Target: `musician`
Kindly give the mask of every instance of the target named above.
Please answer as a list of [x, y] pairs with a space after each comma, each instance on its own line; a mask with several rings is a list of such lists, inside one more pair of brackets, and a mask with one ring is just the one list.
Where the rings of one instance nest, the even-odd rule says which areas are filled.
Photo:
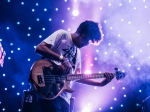
[[[98, 23], [94, 22], [95, 21], [86, 20], [80, 24], [75, 33], [71, 33], [67, 31], [61, 29], [56, 31], [44, 40], [39, 44], [37, 45], [36, 49], [36, 53], [37, 53], [48, 59], [54, 63], [60, 66], [63, 71], [65, 74], [74, 73], [76, 74], [81, 73], [81, 57], [80, 48], [81, 48], [88, 45], [89, 44], [99, 44], [102, 40], [102, 34], [101, 29]], [[69, 112], [69, 102], [71, 95], [71, 93], [66, 92], [62, 92], [60, 96], [53, 100], [38, 99], [41, 107], [42, 112]], [[89, 85], [96, 86], [104, 86], [110, 82], [114, 77], [113, 74], [107, 73], [105, 73], [106, 78], [101, 82], [89, 79], [89, 80], [85, 79], [79, 80], [77, 82]]]

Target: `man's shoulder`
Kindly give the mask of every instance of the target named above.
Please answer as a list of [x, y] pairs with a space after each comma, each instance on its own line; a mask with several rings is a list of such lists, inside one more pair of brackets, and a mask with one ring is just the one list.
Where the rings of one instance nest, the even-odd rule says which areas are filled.
[[57, 32], [66, 34], [67, 32], [68, 34], [68, 31], [61, 29], [60, 29], [55, 32]]

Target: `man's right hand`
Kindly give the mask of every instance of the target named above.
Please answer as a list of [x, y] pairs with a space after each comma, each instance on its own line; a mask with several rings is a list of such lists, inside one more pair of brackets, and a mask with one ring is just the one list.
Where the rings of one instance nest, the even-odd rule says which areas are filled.
[[63, 67], [62, 68], [64, 72], [66, 75], [72, 72], [72, 66], [69, 61], [68, 59], [64, 60], [62, 63]]

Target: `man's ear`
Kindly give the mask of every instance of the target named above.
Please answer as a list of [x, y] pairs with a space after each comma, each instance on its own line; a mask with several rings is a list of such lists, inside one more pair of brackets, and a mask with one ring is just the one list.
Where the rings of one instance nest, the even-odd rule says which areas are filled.
[[82, 35], [80, 33], [82, 32], [79, 30], [78, 29], [76, 33], [79, 35]]
[[86, 34], [82, 33], [81, 36], [85, 38], [87, 38]]

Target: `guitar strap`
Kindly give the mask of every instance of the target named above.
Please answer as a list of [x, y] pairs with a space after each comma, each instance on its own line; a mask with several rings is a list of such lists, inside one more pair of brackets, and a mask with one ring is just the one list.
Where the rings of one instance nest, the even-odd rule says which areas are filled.
[[72, 60], [73, 64], [77, 63], [76, 62], [77, 54], [77, 46], [76, 49], [75, 55]]
[[[77, 46], [76, 49], [75, 55], [72, 60], [72, 61], [74, 65], [76, 64], [77, 56]], [[75, 70], [75, 66], [72, 66], [73, 70]]]

